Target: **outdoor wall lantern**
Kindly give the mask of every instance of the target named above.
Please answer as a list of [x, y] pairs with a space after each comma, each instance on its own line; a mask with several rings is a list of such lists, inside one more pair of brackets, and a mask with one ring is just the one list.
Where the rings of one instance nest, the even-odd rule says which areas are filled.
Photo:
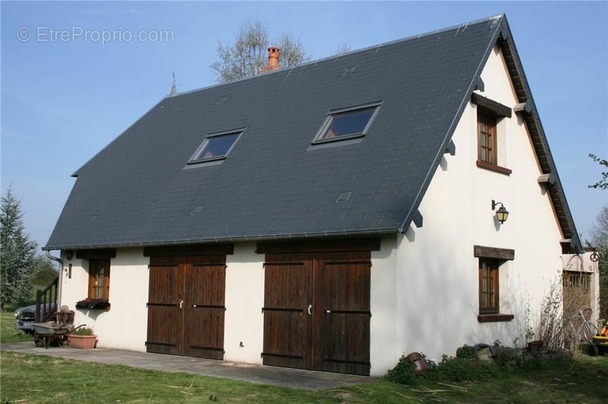
[[495, 202], [495, 200], [492, 200], [492, 204], [491, 207], [493, 211], [496, 209], [497, 205], [500, 205], [500, 207], [496, 212], [496, 219], [502, 224], [507, 220], [509, 213], [502, 202]]

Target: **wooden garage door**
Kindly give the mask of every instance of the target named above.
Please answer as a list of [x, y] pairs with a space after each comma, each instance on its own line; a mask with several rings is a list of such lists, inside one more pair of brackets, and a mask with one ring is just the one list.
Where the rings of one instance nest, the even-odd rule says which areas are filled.
[[217, 262], [194, 262], [187, 267], [186, 302], [184, 308], [184, 342], [185, 350], [184, 355], [216, 359], [223, 359], [224, 347], [225, 277], [225, 263]]
[[273, 254], [266, 257], [265, 270], [264, 332], [264, 344], [263, 363], [269, 365], [302, 368], [306, 369], [311, 368], [310, 360], [307, 350], [310, 344], [310, 330], [311, 324], [307, 306], [312, 302], [309, 295], [311, 289], [310, 285], [312, 270], [312, 262], [306, 254], [291, 255]]
[[148, 352], [193, 356], [215, 359], [223, 359], [225, 277], [225, 256], [211, 256], [173, 257], [151, 257], [148, 311], [148, 335], [146, 344]]
[[370, 337], [370, 251], [362, 252], [279, 254], [266, 254], [265, 270], [264, 337], [263, 362], [267, 365], [272, 365], [346, 373], [369, 375], [370, 361], [369, 353]]
[[370, 361], [369, 351], [370, 343], [370, 270], [371, 266], [369, 253], [341, 253], [318, 261], [316, 275], [316, 301], [320, 314], [315, 318], [314, 331], [316, 335], [314, 339], [319, 344], [315, 358], [314, 368], [326, 371], [369, 375]]
[[179, 276], [180, 269], [178, 264], [174, 263], [171, 259], [157, 259], [150, 266], [149, 282], [148, 313], [147, 352], [171, 354], [180, 354], [180, 337], [178, 329], [183, 323], [183, 317], [180, 308], [182, 294]]

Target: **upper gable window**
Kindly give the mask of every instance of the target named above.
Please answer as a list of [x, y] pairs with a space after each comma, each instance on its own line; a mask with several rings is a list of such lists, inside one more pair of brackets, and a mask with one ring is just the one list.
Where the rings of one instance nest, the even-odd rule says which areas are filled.
[[500, 165], [499, 158], [499, 144], [498, 139], [501, 135], [504, 139], [504, 133], [499, 133], [498, 122], [504, 118], [509, 118], [513, 115], [511, 108], [473, 92], [471, 99], [472, 102], [477, 105], [477, 123], [478, 153], [477, 166], [489, 170], [508, 175], [511, 174], [511, 170]]
[[494, 165], [497, 165], [497, 155], [496, 151], [497, 142], [496, 119], [480, 111], [478, 113], [478, 160]]
[[239, 130], [237, 131], [223, 132], [223, 133], [208, 135], [190, 160], [189, 164], [220, 160], [226, 158], [243, 131]]
[[313, 143], [319, 143], [359, 137], [365, 136], [380, 105], [376, 104], [363, 107], [334, 111], [329, 114], [321, 129], [313, 141]]

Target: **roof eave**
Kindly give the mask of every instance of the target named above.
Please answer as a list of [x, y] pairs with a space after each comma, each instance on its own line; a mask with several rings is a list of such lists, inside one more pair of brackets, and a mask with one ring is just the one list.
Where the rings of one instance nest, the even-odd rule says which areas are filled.
[[494, 33], [488, 44], [488, 48], [479, 68], [462, 100], [460, 107], [445, 137], [442, 148], [440, 148], [422, 186], [402, 224], [399, 228], [399, 232], [405, 233], [417, 212], [434, 173], [449, 143], [473, 91], [480, 83], [482, 70], [486, 63], [492, 49], [497, 44], [501, 47], [511, 79], [515, 88], [519, 103], [525, 103], [524, 116], [539, 163], [544, 174], [551, 174], [555, 180], [548, 189], [554, 211], [564, 238], [571, 240], [571, 248], [578, 252], [582, 252], [582, 244], [579, 238], [565, 195], [537, 110], [515, 46], [507, 20], [504, 15], [494, 17], [497, 23], [494, 29]]
[[450, 147], [450, 143], [453, 135], [474, 90], [482, 86], [481, 75], [484, 67], [496, 42], [503, 33], [502, 29], [503, 23], [507, 23], [504, 13], [490, 18], [495, 21], [493, 27], [494, 31], [488, 43], [488, 45], [475, 74], [469, 84], [467, 91], [464, 92], [459, 108], [452, 121], [443, 141], [442, 146], [437, 152], [434, 161], [426, 175], [424, 182], [418, 193], [403, 222], [398, 229], [400, 233], [405, 233], [414, 219], [418, 212], [419, 207], [425, 194], [446, 150]]
[[351, 237], [381, 236], [399, 233], [397, 228], [381, 228], [379, 229], [351, 230], [328, 232], [306, 233], [294, 233], [263, 235], [252, 235], [208, 238], [177, 240], [165, 240], [145, 242], [113, 242], [105, 244], [84, 244], [62, 245], [48, 245], [41, 248], [45, 251], [64, 250], [93, 249], [108, 248], [138, 248], [154, 246], [169, 246], [182, 245], [245, 242], [300, 240], [307, 239]]
[[572, 248], [580, 253], [583, 247], [577, 232], [573, 217], [566, 199], [564, 190], [559, 177], [539, 115], [534, 102], [530, 88], [528, 83], [506, 19], [502, 23], [498, 44], [503, 54], [519, 102], [527, 107], [521, 111], [525, 120], [538, 161], [543, 174], [551, 174], [553, 181], [547, 186], [554, 211], [564, 238], [571, 240]]

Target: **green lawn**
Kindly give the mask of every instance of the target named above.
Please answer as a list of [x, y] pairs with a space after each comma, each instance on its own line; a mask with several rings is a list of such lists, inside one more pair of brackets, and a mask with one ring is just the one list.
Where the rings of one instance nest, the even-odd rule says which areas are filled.
[[33, 340], [30, 336], [20, 331], [15, 330], [15, 324], [14, 309], [13, 310], [0, 312], [0, 343], [4, 343]]
[[[0, 351], [0, 403], [66, 403], [75, 402], [98, 403], [143, 403], [188, 402], [273, 403], [327, 403], [336, 402], [359, 403], [455, 402], [498, 403], [605, 403], [608, 396], [608, 357], [595, 357], [577, 356], [572, 363], [540, 363], [536, 369], [528, 368], [502, 372], [500, 376], [484, 382], [457, 382], [424, 380], [413, 386], [400, 385], [384, 381], [374, 382], [345, 388], [309, 391], [262, 385], [183, 373], [173, 373], [131, 368], [123, 365], [107, 365], [75, 361], [59, 358]], [[14, 333], [12, 313], [2, 313], [2, 343], [22, 338]]]

